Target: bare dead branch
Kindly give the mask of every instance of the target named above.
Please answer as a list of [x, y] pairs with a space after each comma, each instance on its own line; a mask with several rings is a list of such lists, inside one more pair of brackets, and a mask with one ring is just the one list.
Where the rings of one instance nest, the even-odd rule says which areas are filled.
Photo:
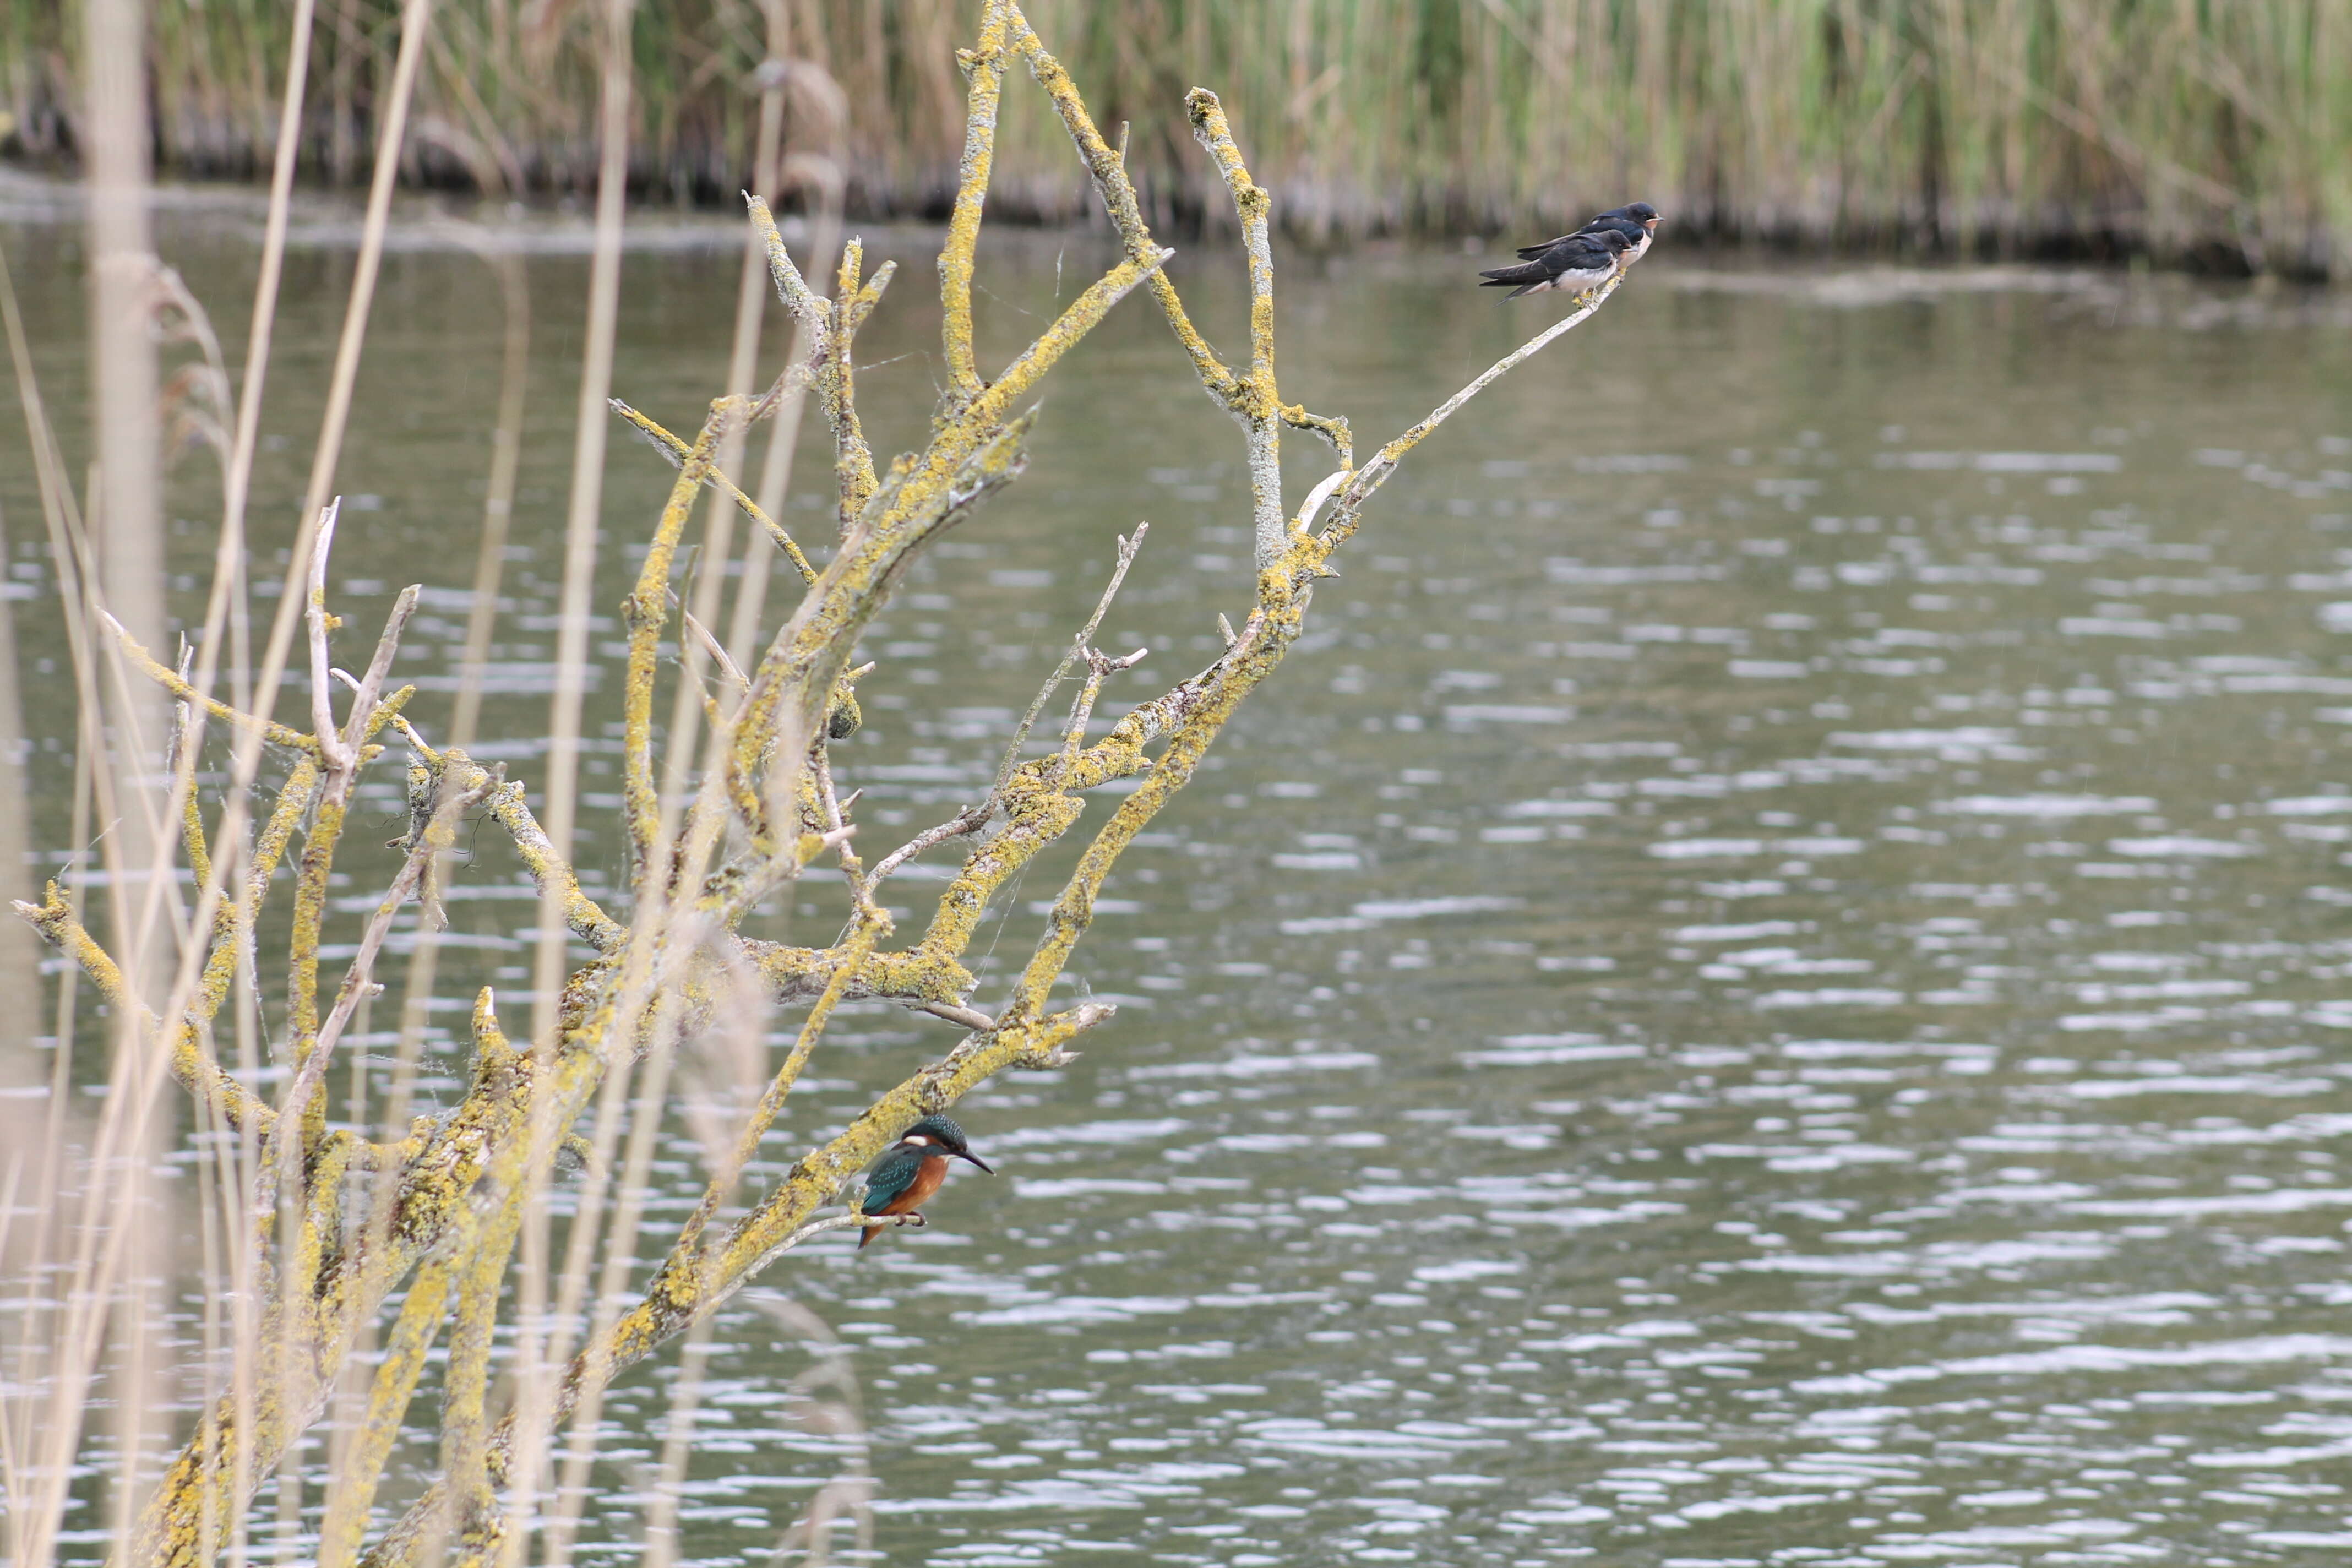
[[1287, 543], [1282, 507], [1279, 449], [1282, 407], [1276, 379], [1272, 259], [1270, 236], [1271, 195], [1250, 179], [1217, 96], [1197, 87], [1187, 95], [1187, 108], [1196, 140], [1210, 153], [1225, 184], [1242, 226], [1251, 295], [1251, 368], [1234, 407], [1246, 433], [1253, 496], [1256, 567], [1263, 572], [1276, 563]]
[[1087, 647], [1085, 654], [1090, 671], [1074, 703], [1066, 733], [1058, 771], [1060, 777], [1070, 777], [1096, 703], [1109, 674], [1130, 668], [1149, 656], [1149, 648], [1140, 648], [1123, 658], [1115, 658]]
[[690, 611], [681, 611], [683, 622], [725, 678], [739, 687], [748, 687], [749, 679], [735, 663], [732, 658], [709, 631]]
[[997, 795], [993, 792], [978, 805], [965, 808], [954, 817], [923, 831], [877, 863], [871, 877], [872, 883], [878, 885], [901, 865], [941, 843], [982, 830], [997, 809]]
[[[1548, 327], [1480, 374], [1409, 429], [1382, 447], [1377, 454], [1340, 486], [1332, 503], [1332, 520], [1317, 537], [1326, 555], [1355, 531], [1363, 503], [1392, 475], [1402, 457], [1434, 429], [1489, 385], [1559, 338], [1592, 317], [1623, 283], [1629, 274], [1622, 270], [1603, 283], [1576, 311]], [[1314, 507], [1302, 508], [1301, 527], [1311, 522]]]
[[340, 623], [326, 609], [327, 568], [340, 509], [339, 496], [323, 510], [310, 554], [306, 619], [309, 639], [313, 731], [324, 760], [330, 782], [351, 766], [348, 752], [334, 723], [331, 706], [328, 636]]
[[997, 769], [992, 796], [1001, 796], [1019, 759], [1034, 724], [1053, 694], [1088, 646], [1110, 607], [1149, 531], [1150, 522], [1139, 521], [1132, 535], [1118, 537], [1116, 565], [1097, 606], [1022, 718]]
[[927, 1002], [917, 1004], [914, 1010], [926, 1013], [975, 1032], [984, 1032], [994, 1027], [995, 1020], [986, 1014], [972, 1008], [946, 1004]]
[[[814, 581], [816, 574], [814, 567], [780, 523], [714, 465], [705, 468], [704, 483], [726, 495], [787, 556], [804, 581]], [[635, 428], [676, 468], [682, 468], [691, 451], [689, 444], [619, 398], [606, 399], [614, 412]], [[787, 384], [782, 383], [761, 401], [768, 405]], [[806, 379], [802, 366], [787, 372], [787, 377]]]
[[347, 753], [356, 755], [363, 735], [370, 731], [377, 709], [383, 700], [383, 687], [397, 652], [400, 639], [419, 602], [422, 585], [411, 584], [397, 596], [365, 674], [352, 685], [353, 700], [342, 738], [342, 745]]
[[246, 729], [258, 731], [271, 744], [310, 752], [319, 751], [313, 737], [263, 718], [242, 712], [217, 700], [201, 696], [184, 676], [158, 662], [109, 612], [99, 610], [101, 624], [118, 638], [128, 661], [183, 703], [198, 702], [205, 713]]
[[431, 861], [454, 844], [454, 821], [497, 790], [503, 777], [491, 775], [469, 788], [451, 794], [435, 809], [432, 826], [426, 834], [415, 836], [404, 865], [371, 918], [329, 1015], [324, 1020], [285, 1098], [282, 1118], [302, 1117], [319, 1089], [332, 1052], [359, 1002], [372, 990], [373, 963], [399, 910], [415, 895]]

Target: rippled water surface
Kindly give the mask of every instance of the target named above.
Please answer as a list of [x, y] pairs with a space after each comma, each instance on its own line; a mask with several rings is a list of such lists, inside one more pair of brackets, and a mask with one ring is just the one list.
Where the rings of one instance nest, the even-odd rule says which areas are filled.
[[[1067, 1072], [1001, 1079], [958, 1112], [1001, 1177], [960, 1172], [919, 1234], [813, 1245], [768, 1277], [857, 1348], [886, 1562], [901, 1563], [1859, 1564], [2320, 1562], [2352, 1548], [2352, 1286], [2345, 1280], [2352, 1096], [2352, 360], [2341, 300], [2095, 275], [1737, 273], [1678, 264], [1667, 245], [1600, 315], [1417, 452], [1316, 600], [1311, 633], [1112, 881], [1071, 988], [1120, 1004]], [[1051, 381], [1030, 474], [919, 569], [867, 646], [866, 727], [840, 763], [885, 846], [976, 798], [1016, 714], [1101, 586], [1115, 531], [1154, 525], [1105, 646], [1155, 650], [1110, 696], [1132, 702], [1202, 662], [1246, 602], [1246, 493], [1237, 438], [1139, 298]], [[402, 662], [430, 731], [457, 669], [495, 387], [498, 300], [477, 259], [430, 250], [391, 259], [343, 479], [353, 620], [421, 577], [428, 608]], [[1506, 350], [1540, 310], [1496, 309], [1457, 258], [1293, 263], [1283, 284], [1285, 390], [1381, 439]], [[782, 1411], [803, 1352], [749, 1305], [723, 1321], [691, 1471], [690, 1557], [759, 1563], [835, 1461]], [[487, 749], [536, 787], [584, 264], [533, 260], [539, 365]], [[733, 256], [634, 255], [615, 390], [672, 425], [691, 425], [725, 363]], [[0, 461], [45, 844], [64, 838], [70, 730], [26, 464]], [[956, 1037], [948, 1025], [869, 1005], [838, 1026], [770, 1146], [780, 1164]], [[331, 247], [297, 254], [261, 532], [283, 542], [351, 258]], [[438, 1022], [461, 1033], [471, 985], [523, 985], [529, 906], [510, 849], [486, 829], [461, 881]], [[915, 440], [940, 374], [919, 236], [904, 238], [905, 275], [864, 341], [877, 444]], [[79, 267], [68, 228], [5, 229], [53, 398], [78, 399]], [[676, 1356], [624, 1384], [595, 1555], [630, 1556]], [[1087, 244], [1026, 237], [982, 278], [999, 356], [1097, 260]], [[614, 446], [601, 597], [616, 601], [669, 472], [635, 443]], [[255, 255], [233, 229], [166, 227], [188, 279], [238, 334]], [[995, 985], [1026, 952], [1068, 857], [1034, 868], [980, 943]], [[1234, 279], [1187, 256], [1178, 269], [1221, 343], [1240, 346]], [[699, 1153], [681, 1129], [651, 1247], [699, 1189]], [[791, 930], [829, 938], [838, 887], [813, 885]], [[1294, 496], [1324, 471], [1318, 450], [1291, 443]], [[210, 533], [176, 537], [174, 571], [201, 571]], [[938, 871], [898, 882], [892, 902], [919, 914]], [[343, 889], [352, 936], [381, 854]], [[792, 516], [818, 540], [825, 499], [811, 488]], [[194, 466], [182, 510], [208, 517]], [[368, 807], [399, 811], [389, 770]]]

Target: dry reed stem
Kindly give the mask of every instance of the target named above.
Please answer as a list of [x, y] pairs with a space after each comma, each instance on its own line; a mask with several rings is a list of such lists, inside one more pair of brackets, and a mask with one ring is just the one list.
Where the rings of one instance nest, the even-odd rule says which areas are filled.
[[[81, 742], [100, 749], [92, 777], [108, 830], [100, 848], [108, 874], [108, 922], [126, 991], [146, 1009], [162, 1005], [176, 938], [177, 882], [171, 875], [174, 816], [144, 784], [163, 725], [161, 699], [91, 643], [85, 616], [107, 601], [153, 637], [163, 626], [163, 581], [152, 566], [163, 553], [158, 342], [150, 329], [157, 301], [148, 211], [149, 114], [142, 71], [142, 8], [135, 0], [91, 0], [82, 7], [84, 139], [89, 175], [87, 222], [90, 280], [91, 416], [99, 458], [85, 500], [85, 612], [76, 661], [100, 660], [105, 718]], [[146, 1198], [153, 1179], [163, 1056], [139, 1025], [139, 1007], [118, 1005], [111, 1019], [110, 1103], [94, 1141], [92, 1166], [103, 1175], [75, 1206], [81, 1237], [76, 1270], [79, 1303], [68, 1315], [67, 1362], [55, 1385], [68, 1388], [96, 1368], [103, 1331], [127, 1346], [111, 1369], [115, 1460], [107, 1508], [119, 1536], [136, 1513], [144, 1430], [161, 1390], [149, 1384], [161, 1325], [149, 1321], [154, 1216]], [[83, 1415], [72, 1405], [55, 1410], [52, 1432], [67, 1446], [43, 1458], [62, 1468]], [[54, 1543], [54, 1515], [44, 1511], [42, 1545]]]
[[486, 488], [482, 525], [464, 643], [460, 682], [450, 721], [447, 743], [461, 749], [472, 745], [478, 726], [491, 635], [494, 625], [519, 476], [527, 393], [530, 333], [530, 294], [520, 258], [509, 251], [485, 257], [499, 285], [504, 327], [496, 422], [492, 429], [493, 459]]
[[[622, 220], [626, 198], [627, 143], [633, 79], [628, 37], [633, 11], [630, 0], [606, 0], [601, 42], [598, 192], [586, 337], [578, 401], [561, 600], [556, 690], [551, 700], [548, 796], [552, 864], [568, 866], [576, 818], [581, 711], [605, 442], [602, 406], [609, 395], [619, 299]], [[530, 1205], [520, 1239], [520, 1336], [515, 1366], [520, 1407], [527, 1413], [547, 1407], [549, 1356], [541, 1336], [547, 1299], [549, 1245], [543, 1206]], [[534, 1003], [531, 1053], [541, 1079], [552, 1079], [563, 1021], [559, 989], [563, 962], [562, 936], [571, 899], [552, 879], [542, 878], [533, 975]], [[570, 1126], [551, 1097], [544, 1097], [530, 1119], [532, 1149], [525, 1163], [526, 1179], [537, 1179]], [[516, 1500], [506, 1511], [509, 1527], [519, 1521], [522, 1500], [535, 1495], [544, 1460], [540, 1419], [530, 1419]], [[593, 1215], [602, 1165], [591, 1176], [583, 1219]], [[498, 1555], [510, 1568], [516, 1548], [508, 1543]], [[576, 1298], [576, 1285], [558, 1291]]]

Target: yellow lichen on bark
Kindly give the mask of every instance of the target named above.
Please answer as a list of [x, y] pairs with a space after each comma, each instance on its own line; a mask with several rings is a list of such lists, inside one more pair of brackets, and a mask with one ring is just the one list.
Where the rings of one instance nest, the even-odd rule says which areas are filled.
[[[967, 52], [967, 145], [940, 268], [947, 384], [922, 447], [877, 470], [857, 405], [856, 337], [892, 276], [845, 246], [827, 300], [812, 290], [763, 202], [750, 213], [802, 346], [765, 395], [720, 396], [691, 444], [622, 404], [614, 407], [679, 468], [622, 612], [628, 639], [621, 702], [626, 884], [608, 912], [533, 816], [524, 786], [399, 722], [415, 752], [404, 878], [375, 908], [333, 1009], [322, 1020], [317, 984], [332, 909], [327, 895], [352, 790], [408, 693], [375, 700], [415, 595], [403, 595], [341, 731], [326, 697], [325, 537], [311, 566], [312, 735], [209, 704], [205, 710], [298, 752], [230, 897], [223, 897], [185, 1016], [142, 1028], [168, 1041], [173, 1074], [224, 1123], [266, 1140], [268, 1186], [287, 1200], [258, 1217], [275, 1284], [258, 1341], [275, 1360], [254, 1372], [257, 1399], [216, 1401], [167, 1470], [131, 1547], [136, 1563], [198, 1568], [300, 1435], [321, 1417], [362, 1332], [410, 1281], [320, 1520], [321, 1568], [488, 1562], [537, 1475], [512, 1464], [611, 1381], [712, 1312], [783, 1253], [857, 1216], [819, 1216], [905, 1129], [1006, 1071], [1053, 1068], [1112, 1010], [1097, 1003], [1045, 1012], [1123, 853], [1193, 777], [1209, 750], [1301, 635], [1318, 579], [1399, 459], [1478, 390], [1600, 307], [1618, 280], [1355, 468], [1348, 422], [1280, 399], [1267, 192], [1254, 182], [1216, 96], [1191, 93], [1188, 116], [1235, 205], [1249, 264], [1248, 368], [1228, 368], [1188, 314], [1126, 173], [1070, 79], [1011, 0], [984, 0], [978, 47]], [[1023, 757], [1026, 721], [982, 799], [892, 853], [869, 858], [835, 785], [834, 743], [856, 727], [855, 651], [921, 552], [1022, 473], [1037, 411], [1024, 406], [1068, 352], [1138, 288], [1150, 289], [1202, 388], [1241, 425], [1251, 468], [1256, 554], [1250, 614], [1205, 668], [1128, 710], [1091, 745], [1087, 720], [1129, 665], [1087, 646], [1103, 611], [1076, 638], [1063, 669], [1085, 666], [1078, 701], [1045, 755]], [[810, 1005], [790, 1048], [730, 1138], [716, 1142], [704, 1194], [643, 1293], [571, 1354], [527, 1444], [490, 1406], [502, 1288], [553, 1151], [575, 1146], [590, 1100], [638, 1062], [658, 1079], [676, 1052], [747, 994], [769, 1007]], [[323, 1074], [387, 929], [430, 865], [454, 840], [453, 809], [477, 803], [514, 844], [525, 872], [593, 954], [563, 979], [555, 1028], [521, 1047], [505, 1037], [487, 989], [477, 998], [464, 1098], [379, 1145], [328, 1122]], [[1070, 133], [1119, 239], [1120, 255], [992, 379], [982, 374], [972, 329], [975, 260], [1007, 68], [1017, 56]], [[670, 588], [693, 500], [706, 487], [728, 496], [793, 558], [806, 588], [747, 674], [716, 655], [725, 688], [686, 694], [712, 727], [702, 778], [681, 754], [662, 758], [656, 716]], [[845, 1001], [881, 997], [953, 1023], [962, 1038], [780, 1173], [759, 1171], [759, 1152]], [[827, 417], [842, 531], [820, 568], [713, 463], [736, 422], [772, 415], [812, 389]], [[279, 863], [306, 816], [311, 823], [294, 878], [285, 996], [290, 1084], [275, 1109], [220, 1068], [206, 1047]], [[970, 946], [1018, 875], [1083, 821], [1086, 792], [1135, 778], [1087, 841], [993, 1014], [976, 1006]], [[367, 1521], [434, 1342], [446, 1323], [449, 1349], [439, 1416], [442, 1481], [364, 1553]], [[749, 939], [738, 928], [822, 854], [836, 856], [851, 910], [842, 936], [820, 948]], [[915, 942], [897, 950], [878, 891], [900, 862], [951, 838], [973, 838]], [[53, 886], [44, 902], [17, 909], [118, 1006], [137, 1007], [120, 971]], [[1340, 461], [1294, 519], [1283, 514], [1279, 435], [1286, 425], [1327, 441]], [[131, 662], [186, 702], [202, 699], [135, 647]], [[192, 862], [227, 858], [194, 824], [184, 831]], [[1141, 536], [1139, 530], [1102, 599], [1107, 610]], [[748, 1207], [719, 1228], [738, 1185]]]
[[623, 603], [623, 617], [628, 632], [626, 668], [624, 681], [624, 810], [635, 876], [642, 879], [649, 870], [660, 810], [655, 778], [653, 725], [655, 668], [663, 629], [667, 626], [670, 568], [698, 492], [708, 478], [713, 452], [740, 412], [735, 398], [714, 399], [700, 431], [681, 464], [679, 473], [656, 527], [635, 589]]
[[992, 5], [984, 9], [978, 47], [958, 54], [968, 86], [966, 141], [961, 156], [957, 194], [939, 260], [943, 311], [942, 336], [950, 384], [943, 403], [943, 416], [952, 416], [982, 388], [972, 343], [971, 291], [977, 240], [992, 167], [995, 129], [1004, 71], [1009, 7]]

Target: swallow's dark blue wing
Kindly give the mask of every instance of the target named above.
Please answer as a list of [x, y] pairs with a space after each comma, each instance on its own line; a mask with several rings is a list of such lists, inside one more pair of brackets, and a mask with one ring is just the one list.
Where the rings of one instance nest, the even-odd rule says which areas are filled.
[[1577, 234], [1580, 236], [1590, 236], [1604, 232], [1613, 232], [1623, 236], [1629, 247], [1637, 246], [1648, 237], [1649, 231], [1643, 224], [1633, 219], [1616, 215], [1604, 215], [1593, 220]]
[[1486, 281], [1481, 287], [1505, 287], [1517, 285], [1530, 286], [1547, 282], [1557, 274], [1539, 258], [1517, 265], [1482, 271], [1480, 275]]
[[1591, 287], [1616, 266], [1613, 256], [1604, 244], [1581, 234], [1566, 237], [1539, 257], [1515, 266], [1482, 271], [1483, 287], [1513, 287], [1511, 298], [1552, 286], [1567, 275], [1572, 287]]

